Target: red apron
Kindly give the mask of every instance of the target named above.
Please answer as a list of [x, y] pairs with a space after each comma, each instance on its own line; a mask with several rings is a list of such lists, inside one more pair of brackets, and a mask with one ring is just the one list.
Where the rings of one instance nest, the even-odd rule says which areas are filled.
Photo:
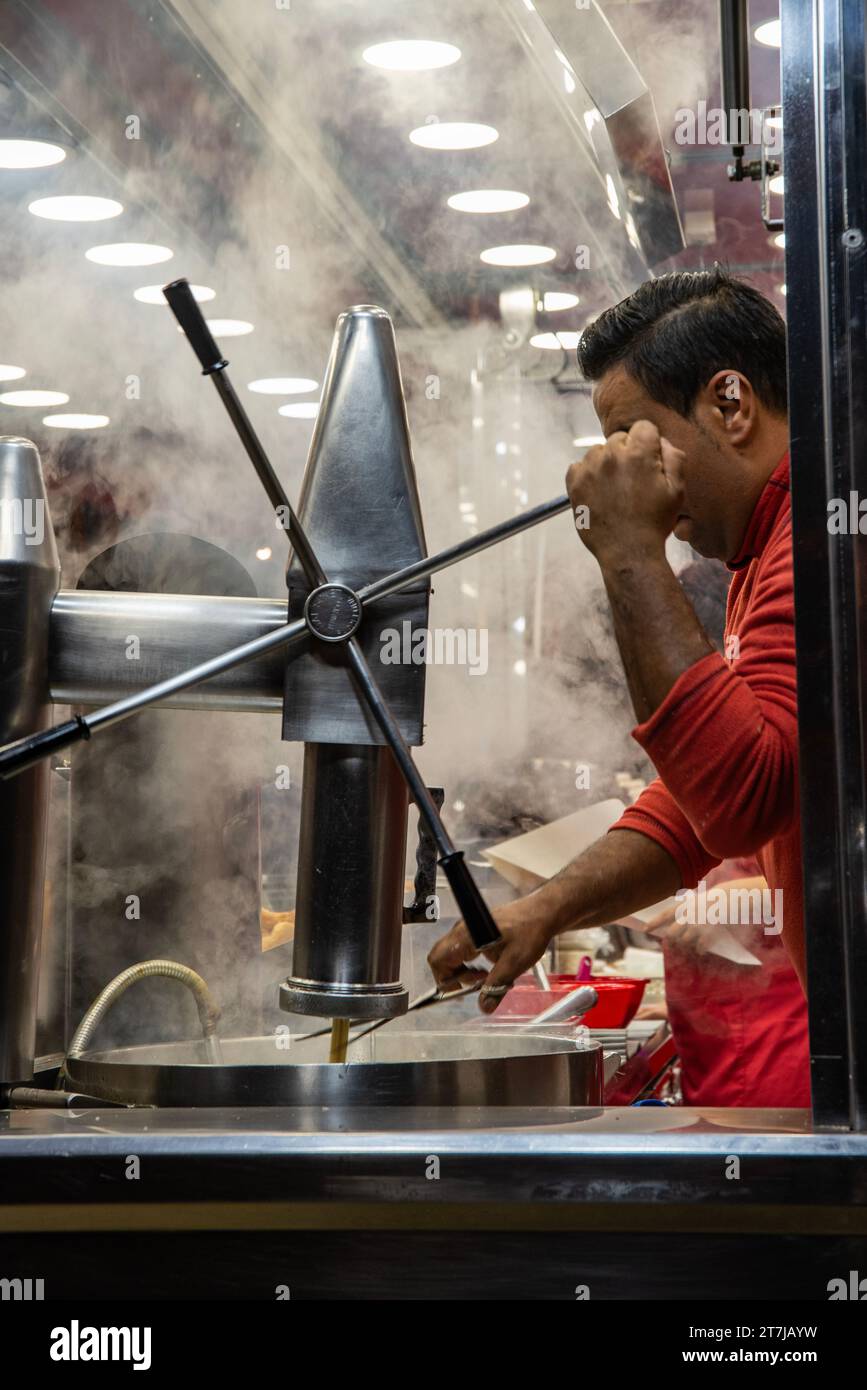
[[[762, 963], [758, 966], [737, 965], [711, 954], [701, 955], [664, 943], [666, 997], [670, 1025], [681, 1060], [683, 1104], [726, 1107], [809, 1108], [809, 1049], [806, 999], [779, 936], [766, 935], [759, 924], [746, 935], [738, 928], [739, 939]], [[708, 886], [756, 872], [756, 866], [729, 860], [708, 874]]]

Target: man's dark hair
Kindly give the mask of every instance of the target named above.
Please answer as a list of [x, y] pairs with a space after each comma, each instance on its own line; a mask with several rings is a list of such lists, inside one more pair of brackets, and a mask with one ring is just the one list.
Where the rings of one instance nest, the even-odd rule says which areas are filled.
[[764, 407], [783, 415], [787, 407], [785, 324], [777, 310], [760, 292], [717, 265], [712, 271], [676, 272], [645, 282], [632, 295], [602, 313], [582, 333], [577, 352], [579, 366], [587, 380], [596, 381], [614, 365], [622, 365], [654, 400], [689, 417], [699, 392], [715, 373], [728, 367], [744, 374]]

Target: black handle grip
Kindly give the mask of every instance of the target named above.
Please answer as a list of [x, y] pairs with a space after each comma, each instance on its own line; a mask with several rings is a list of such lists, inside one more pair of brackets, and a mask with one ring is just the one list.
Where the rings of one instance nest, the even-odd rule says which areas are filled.
[[[418, 840], [416, 852], [416, 871], [414, 879], [414, 898], [410, 905], [404, 907], [403, 916], [404, 923], [422, 922], [432, 920], [428, 915], [429, 902], [436, 892], [437, 845], [424, 818], [419, 815], [418, 826]], [[427, 788], [438, 811], [442, 809], [444, 798], [444, 788]]]
[[440, 861], [471, 937], [478, 950], [483, 950], [503, 939], [481, 894], [464, 860], [463, 851], [455, 850], [450, 854], [442, 857]]
[[51, 728], [29, 736], [0, 750], [0, 779], [7, 779], [29, 768], [55, 751], [78, 741], [91, 738], [90, 729], [81, 716], [76, 717]]
[[163, 286], [163, 293], [176, 319], [202, 366], [203, 374], [210, 374], [227, 366], [228, 362], [222, 357], [198, 304], [195, 299], [188, 281], [183, 278]]

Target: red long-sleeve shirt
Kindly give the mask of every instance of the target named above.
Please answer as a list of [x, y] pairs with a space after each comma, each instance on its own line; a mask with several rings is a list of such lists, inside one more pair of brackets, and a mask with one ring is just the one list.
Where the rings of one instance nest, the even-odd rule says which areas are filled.
[[692, 888], [722, 859], [755, 855], [771, 890], [782, 889], [782, 939], [803, 986], [805, 982], [798, 779], [797, 716], [789, 462], [787, 454], [770, 478], [753, 512], [739, 556], [728, 565], [733, 572], [727, 604], [725, 657], [713, 653], [697, 661], [680, 676], [652, 717], [632, 731], [660, 774], [612, 828], [636, 830], [655, 840], [672, 856], [681, 871], [683, 888]]

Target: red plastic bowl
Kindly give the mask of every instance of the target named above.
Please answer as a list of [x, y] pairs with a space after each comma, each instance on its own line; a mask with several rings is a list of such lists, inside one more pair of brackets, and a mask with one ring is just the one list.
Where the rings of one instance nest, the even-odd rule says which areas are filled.
[[591, 985], [597, 992], [599, 997], [596, 1005], [581, 1017], [581, 1023], [595, 1029], [616, 1029], [625, 1027], [634, 1017], [639, 1008], [648, 980], [605, 976], [592, 977], [580, 982], [572, 975], [553, 974], [549, 977], [551, 988], [545, 991], [529, 983], [531, 976], [523, 975], [505, 997], [491, 1018], [495, 1021], [507, 1018], [531, 1018], [582, 984]]

